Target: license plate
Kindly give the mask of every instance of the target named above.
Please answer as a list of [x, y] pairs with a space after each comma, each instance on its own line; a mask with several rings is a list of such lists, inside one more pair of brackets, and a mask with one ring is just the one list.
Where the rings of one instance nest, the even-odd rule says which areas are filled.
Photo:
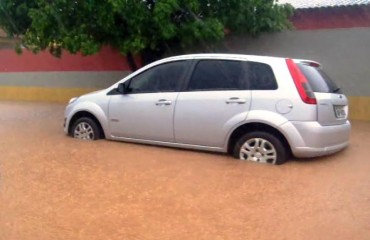
[[344, 107], [345, 106], [334, 106], [334, 110], [336, 118], [344, 118], [346, 117], [346, 113]]

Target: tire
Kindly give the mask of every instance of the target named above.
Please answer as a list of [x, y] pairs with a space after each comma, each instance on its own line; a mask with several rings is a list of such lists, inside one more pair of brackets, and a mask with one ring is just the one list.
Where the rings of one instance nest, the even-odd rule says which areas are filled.
[[233, 154], [234, 157], [241, 160], [248, 160], [257, 162], [274, 164], [278, 165], [282, 164], [286, 162], [288, 158], [288, 151], [280, 139], [274, 135], [270, 133], [261, 131], [256, 131], [247, 133], [240, 138], [236, 143], [234, 147]]
[[95, 121], [90, 118], [86, 117], [82, 117], [77, 120], [73, 125], [72, 129], [71, 130], [71, 136], [78, 139], [87, 140], [97, 140], [101, 138], [101, 131], [99, 127]]

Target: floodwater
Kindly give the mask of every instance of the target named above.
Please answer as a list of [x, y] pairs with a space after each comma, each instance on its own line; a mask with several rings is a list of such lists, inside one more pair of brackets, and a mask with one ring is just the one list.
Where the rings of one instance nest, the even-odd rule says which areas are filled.
[[93, 240], [112, 239], [138, 240], [227, 239], [233, 240], [266, 239], [347, 239], [370, 240], [370, 122], [354, 122], [351, 143], [348, 149], [333, 156], [309, 160], [294, 160], [280, 166], [273, 166], [235, 160], [226, 155], [125, 143], [104, 140], [92, 142], [86, 142], [66, 137], [62, 131], [64, 105], [39, 103], [0, 102], [0, 240], [81, 239]]

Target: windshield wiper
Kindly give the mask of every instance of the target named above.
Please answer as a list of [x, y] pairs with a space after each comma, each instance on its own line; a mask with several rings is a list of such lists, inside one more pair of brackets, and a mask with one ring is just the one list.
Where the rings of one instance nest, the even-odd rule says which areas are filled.
[[333, 93], [337, 93], [342, 89], [339, 88], [337, 88], [333, 90]]

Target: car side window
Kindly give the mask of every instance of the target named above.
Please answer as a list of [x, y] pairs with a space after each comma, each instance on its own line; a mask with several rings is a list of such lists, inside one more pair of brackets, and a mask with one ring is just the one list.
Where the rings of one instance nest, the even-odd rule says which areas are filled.
[[207, 91], [230, 90], [237, 90], [244, 89], [243, 76], [243, 64], [241, 61], [227, 60], [200, 60], [197, 64], [189, 82], [188, 87], [188, 91]]
[[249, 84], [249, 88], [252, 90], [276, 90], [278, 87], [274, 74], [271, 67], [268, 64], [255, 62], [248, 62], [246, 74], [248, 79]]
[[128, 88], [129, 93], [145, 93], [168, 92], [174, 92], [178, 91], [181, 83], [181, 81], [184, 76], [186, 69], [186, 61], [178, 61], [174, 62], [166, 63], [153, 67], [138, 75], [132, 78], [130, 81]]

